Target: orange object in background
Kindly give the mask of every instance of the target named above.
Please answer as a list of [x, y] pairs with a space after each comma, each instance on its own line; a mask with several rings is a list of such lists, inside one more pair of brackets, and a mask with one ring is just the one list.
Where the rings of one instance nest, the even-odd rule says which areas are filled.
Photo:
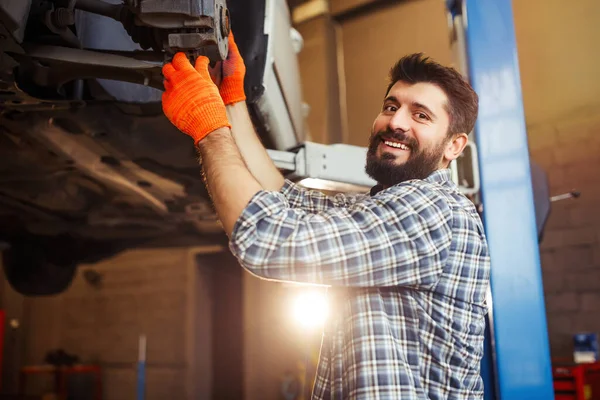
[[555, 361], [552, 366], [553, 382], [555, 396], [555, 400], [600, 400], [600, 362], [577, 364], [570, 362], [561, 362]]

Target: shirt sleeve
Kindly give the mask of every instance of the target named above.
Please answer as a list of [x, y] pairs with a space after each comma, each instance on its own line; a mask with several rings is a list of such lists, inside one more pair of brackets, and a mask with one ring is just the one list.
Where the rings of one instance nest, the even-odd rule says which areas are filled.
[[323, 193], [316, 190], [310, 190], [302, 187], [286, 179], [284, 185], [280, 190], [280, 192], [287, 200], [289, 208], [300, 208], [305, 210], [310, 213], [315, 213], [322, 212], [335, 207], [345, 207], [355, 202], [358, 196], [349, 196], [341, 193], [334, 196], [328, 196]]
[[260, 191], [253, 197], [236, 223], [230, 242], [230, 249], [245, 269], [258, 276], [267, 279], [336, 286], [373, 287], [402, 285], [406, 286], [433, 287], [438, 281], [449, 253], [452, 235], [452, 215], [450, 206], [442, 195], [434, 195], [418, 188], [406, 188], [395, 191], [390, 189], [386, 195], [366, 198], [347, 207], [328, 209], [322, 212], [311, 214], [302, 209], [290, 207], [290, 203], [282, 193]]

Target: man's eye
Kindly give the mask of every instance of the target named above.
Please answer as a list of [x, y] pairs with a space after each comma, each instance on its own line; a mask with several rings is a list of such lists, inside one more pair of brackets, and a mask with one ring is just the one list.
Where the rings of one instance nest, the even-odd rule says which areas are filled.
[[394, 112], [398, 109], [396, 107], [392, 105], [389, 105], [384, 107], [384, 111]]
[[429, 120], [429, 116], [427, 114], [423, 113], [418, 113], [416, 114], [419, 119]]

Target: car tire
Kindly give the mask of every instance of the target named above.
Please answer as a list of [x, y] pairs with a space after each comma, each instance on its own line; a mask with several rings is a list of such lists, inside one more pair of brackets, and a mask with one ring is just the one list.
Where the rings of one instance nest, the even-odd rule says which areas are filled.
[[2, 252], [2, 263], [6, 279], [15, 291], [26, 296], [47, 296], [56, 295], [66, 290], [72, 282], [76, 271], [77, 259], [69, 253], [75, 249], [73, 241], [68, 237], [52, 237], [29, 236], [9, 241], [9, 247]]

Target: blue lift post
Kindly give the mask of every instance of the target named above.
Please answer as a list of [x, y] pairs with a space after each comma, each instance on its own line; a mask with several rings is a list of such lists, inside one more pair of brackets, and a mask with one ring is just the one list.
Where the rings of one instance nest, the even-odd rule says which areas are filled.
[[486, 381], [486, 399], [519, 400], [548, 400], [554, 398], [543, 288], [538, 245], [527, 139], [511, 0], [463, 0], [462, 11], [465, 22], [470, 81], [480, 97], [480, 109], [474, 137], [478, 146], [482, 199], [484, 210], [483, 217], [490, 248], [492, 272], [491, 281], [493, 316], [491, 328], [495, 354], [486, 354], [484, 364], [491, 365], [495, 376], [494, 382]]

